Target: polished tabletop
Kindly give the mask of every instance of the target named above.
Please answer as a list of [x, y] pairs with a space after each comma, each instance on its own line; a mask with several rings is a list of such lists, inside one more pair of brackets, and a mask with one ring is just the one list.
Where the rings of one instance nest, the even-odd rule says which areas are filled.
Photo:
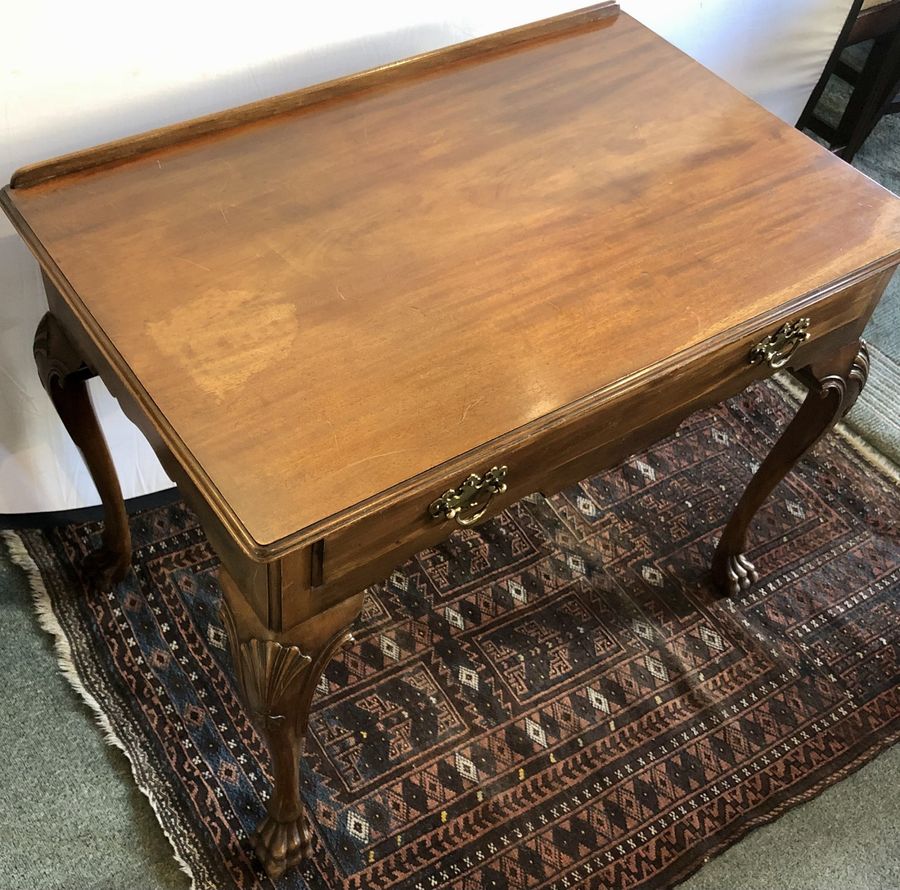
[[648, 368], [664, 369], [673, 356], [737, 325], [898, 253], [900, 201], [797, 131], [774, 117], [623, 13], [345, 95], [142, 154], [133, 159], [11, 190], [8, 196], [109, 342], [253, 541], [265, 545], [306, 529], [471, 449], [550, 415]]

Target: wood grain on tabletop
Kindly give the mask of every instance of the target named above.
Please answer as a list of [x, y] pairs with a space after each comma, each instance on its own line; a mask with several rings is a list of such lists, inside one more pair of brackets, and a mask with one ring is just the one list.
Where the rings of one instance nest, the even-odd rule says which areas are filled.
[[896, 251], [900, 238], [900, 202], [622, 13], [566, 32], [152, 152], [133, 160], [11, 191], [12, 200], [117, 350], [257, 543], [270, 543], [652, 364]]

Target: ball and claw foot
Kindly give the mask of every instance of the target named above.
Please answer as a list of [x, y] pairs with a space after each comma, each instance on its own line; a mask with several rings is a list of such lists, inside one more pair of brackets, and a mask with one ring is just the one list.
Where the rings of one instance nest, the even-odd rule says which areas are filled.
[[727, 555], [724, 559], [721, 574], [721, 582], [726, 588], [729, 595], [733, 596], [747, 590], [758, 581], [759, 576], [754, 566], [743, 553]]
[[277, 879], [287, 870], [297, 865], [312, 855], [312, 840], [310, 832], [305, 822], [305, 817], [302, 813], [296, 820], [288, 822], [280, 822], [267, 815], [255, 833], [253, 839], [253, 846], [269, 877], [273, 880]]
[[107, 590], [123, 580], [131, 567], [131, 553], [121, 554], [112, 551], [104, 546], [102, 546], [86, 555], [83, 565], [86, 574], [100, 589]]

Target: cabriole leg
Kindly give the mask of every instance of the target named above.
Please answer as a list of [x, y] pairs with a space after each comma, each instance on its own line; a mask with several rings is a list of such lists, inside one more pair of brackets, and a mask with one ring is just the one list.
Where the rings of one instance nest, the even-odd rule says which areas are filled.
[[128, 518], [114, 465], [92, 405], [86, 382], [94, 373], [86, 366], [58, 323], [48, 312], [38, 325], [34, 341], [34, 355], [40, 379], [68, 433], [81, 452], [104, 507], [104, 528], [101, 548], [89, 556], [89, 570], [103, 587], [122, 580], [131, 565], [131, 542]]
[[353, 640], [349, 627], [362, 610], [362, 592], [282, 634], [268, 630], [248, 604], [230, 575], [221, 567], [219, 573], [223, 596], [222, 613], [229, 639], [237, 682], [245, 703], [267, 744], [272, 761], [273, 789], [266, 815], [253, 835], [254, 848], [269, 876], [274, 879], [309, 856], [311, 851], [311, 834], [300, 795], [300, 760], [303, 754], [311, 704], [316, 687], [327, 664], [338, 649]]
[[862, 340], [840, 352], [827, 368], [809, 367], [798, 372], [796, 376], [809, 386], [809, 391], [793, 420], [776, 443], [751, 480], [727, 524], [714, 555], [712, 569], [714, 580], [726, 592], [733, 595], [748, 588], [758, 580], [758, 573], [745, 555], [747, 532], [752, 519], [775, 487], [798, 461], [854, 404], [866, 382], [869, 366], [868, 352]]

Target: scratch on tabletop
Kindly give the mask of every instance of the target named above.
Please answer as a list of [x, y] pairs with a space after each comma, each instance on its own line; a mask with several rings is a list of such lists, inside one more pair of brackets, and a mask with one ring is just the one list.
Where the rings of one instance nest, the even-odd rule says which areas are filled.
[[462, 424], [465, 420], [471, 410], [472, 409], [481, 402], [483, 401], [483, 397], [480, 397], [466, 404], [462, 413], [459, 423]]
[[293, 268], [296, 268], [296, 262], [289, 256], [284, 253], [276, 247], [269, 243], [269, 249], [278, 256], [286, 263]]
[[182, 256], [176, 256], [175, 258], [182, 261], [190, 264], [207, 272], [212, 272], [211, 269], [201, 264]]
[[369, 455], [346, 465], [341, 469], [346, 470], [368, 461], [381, 459], [402, 453], [411, 449], [399, 449], [391, 451]]

